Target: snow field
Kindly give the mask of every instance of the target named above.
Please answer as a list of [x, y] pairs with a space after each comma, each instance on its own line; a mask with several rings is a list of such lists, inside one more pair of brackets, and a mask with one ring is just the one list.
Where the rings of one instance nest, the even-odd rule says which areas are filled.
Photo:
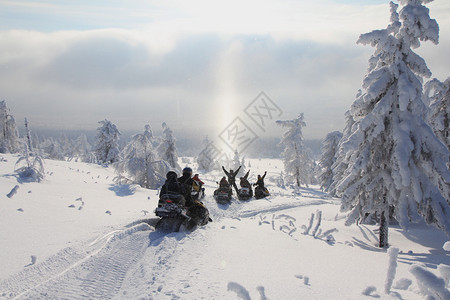
[[[2, 207], [0, 214], [0, 238], [2, 250], [0, 257], [0, 299], [236, 299], [397, 299], [419, 299], [423, 297], [415, 276], [410, 273], [411, 264], [420, 264], [436, 276], [442, 277], [446, 269], [444, 264], [450, 265], [449, 252], [442, 247], [449, 240], [444, 234], [432, 228], [421, 226], [414, 227], [407, 233], [392, 225], [390, 232], [390, 245], [399, 249], [396, 271], [389, 294], [384, 293], [391, 258], [385, 251], [377, 248], [376, 226], [366, 225], [344, 227], [345, 215], [339, 212], [340, 201], [326, 196], [315, 187], [304, 189], [278, 188], [275, 183], [282, 163], [278, 160], [251, 160], [251, 173], [253, 177], [268, 169], [267, 184], [272, 194], [269, 198], [242, 202], [234, 199], [230, 205], [217, 205], [211, 196], [222, 173], [214, 172], [199, 175], [206, 184], [205, 204], [209, 209], [213, 222], [192, 232], [183, 232], [164, 235], [153, 230], [156, 222], [153, 211], [157, 204], [157, 191], [127, 186], [118, 187], [112, 184], [113, 171], [98, 166], [73, 162], [46, 161], [47, 176], [43, 182], [21, 184], [5, 170], [12, 170], [15, 159], [12, 155], [5, 155], [7, 162], [0, 162], [0, 200]], [[18, 184], [19, 188], [12, 198], [5, 197]]]

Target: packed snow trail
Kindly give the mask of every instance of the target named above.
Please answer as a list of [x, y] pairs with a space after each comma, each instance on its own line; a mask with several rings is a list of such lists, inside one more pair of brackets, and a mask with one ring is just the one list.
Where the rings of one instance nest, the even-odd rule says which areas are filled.
[[88, 299], [111, 298], [120, 288], [122, 282], [130, 266], [140, 258], [148, 244], [148, 232], [150, 225], [143, 223], [121, 231], [116, 231], [104, 236], [90, 244], [83, 251], [70, 248], [62, 251], [35, 267], [26, 269], [18, 274], [0, 283], [0, 297], [7, 299], [11, 298], [20, 299]]

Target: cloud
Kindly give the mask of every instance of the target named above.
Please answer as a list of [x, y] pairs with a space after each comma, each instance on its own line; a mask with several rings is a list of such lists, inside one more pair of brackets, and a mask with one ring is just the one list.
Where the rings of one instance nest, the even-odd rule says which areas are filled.
[[[281, 118], [290, 120], [303, 111], [308, 125], [303, 134], [308, 138], [321, 138], [332, 130], [342, 130], [344, 123], [344, 113], [350, 106], [365, 74], [372, 48], [355, 44], [359, 34], [386, 26], [389, 15], [387, 5], [339, 6], [329, 1], [319, 1], [312, 3], [289, 1], [278, 4], [267, 2], [251, 9], [256, 2], [249, 2], [247, 20], [252, 26], [238, 30], [246, 16], [242, 12], [233, 20], [226, 12], [237, 6], [237, 2], [231, 2], [229, 7], [207, 5], [203, 8], [214, 10], [211, 15], [205, 16], [194, 8], [170, 10], [179, 2], [175, 1], [156, 2], [152, 4], [161, 10], [152, 15], [159, 22], [143, 23], [139, 20], [133, 25], [137, 28], [116, 28], [43, 32], [27, 30], [0, 30], [0, 97], [6, 100], [17, 120], [27, 116], [35, 126], [86, 129], [96, 129], [98, 120], [109, 118], [123, 130], [139, 130], [148, 123], [155, 127], [166, 120], [173, 130], [215, 136], [236, 116], [246, 117], [242, 110], [263, 90], [280, 106], [284, 113]], [[443, 14], [450, 11], [448, 3], [434, 6], [430, 5], [431, 12], [441, 26], [441, 46], [423, 44], [419, 50], [436, 76], [448, 76], [449, 23]], [[205, 22], [219, 15], [222, 10], [219, 22], [207, 27]], [[128, 9], [138, 13], [136, 1]], [[126, 18], [120, 15], [116, 24], [122, 24]], [[68, 8], [60, 5], [59, 9], [70, 15]], [[219, 23], [235, 25], [220, 29]], [[153, 10], [142, 11], [143, 15], [152, 14]], [[110, 7], [110, 12], [121, 7]]]

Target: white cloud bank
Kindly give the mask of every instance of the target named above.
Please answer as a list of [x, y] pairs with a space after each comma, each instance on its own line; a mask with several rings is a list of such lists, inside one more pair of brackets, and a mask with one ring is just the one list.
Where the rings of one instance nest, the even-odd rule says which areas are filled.
[[[59, 30], [50, 28], [31, 30], [4, 28], [0, 33], [0, 98], [5, 99], [18, 121], [27, 116], [36, 126], [69, 129], [95, 129], [99, 120], [108, 118], [124, 130], [140, 130], [147, 122], [156, 127], [164, 120], [176, 130], [190, 130], [211, 135], [219, 133], [261, 91], [265, 91], [284, 111], [282, 118], [292, 118], [304, 111], [308, 126], [303, 133], [308, 138], [322, 138], [330, 131], [342, 129], [344, 122], [343, 113], [348, 109], [360, 87], [372, 48], [355, 45], [358, 34], [387, 26], [389, 14], [388, 5], [337, 5], [330, 1], [292, 1], [244, 2], [232, 1], [225, 4], [202, 0], [185, 2], [173, 1], [155, 1], [149, 8], [145, 1], [132, 1], [129, 8], [108, 6], [105, 14], [97, 7], [86, 6], [84, 10], [77, 1], [61, 5], [53, 3], [53, 13], [49, 13], [49, 7], [33, 7], [37, 17], [51, 15], [54, 19], [52, 26], [66, 26], [70, 29], [77, 24], [85, 30]], [[441, 42], [440, 46], [426, 45], [418, 51], [426, 60], [431, 70], [442, 80], [449, 76], [450, 24], [444, 16], [450, 12], [450, 4], [437, 1], [429, 5], [432, 17], [436, 18], [441, 27]], [[22, 1], [0, 1], [0, 7], [23, 15], [33, 3]]]

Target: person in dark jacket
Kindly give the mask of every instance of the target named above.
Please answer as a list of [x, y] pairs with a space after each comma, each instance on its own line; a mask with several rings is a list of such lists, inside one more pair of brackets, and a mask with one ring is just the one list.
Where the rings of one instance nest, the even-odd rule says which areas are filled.
[[182, 176], [178, 178], [178, 181], [182, 186], [184, 190], [184, 196], [186, 201], [186, 205], [187, 207], [192, 206], [193, 202], [191, 194], [193, 182], [193, 179], [191, 178], [192, 174], [192, 169], [189, 167], [185, 167], [183, 170]]
[[241, 168], [241, 166], [235, 171], [231, 170], [231, 168], [229, 172], [227, 172], [223, 165], [222, 168], [228, 178], [228, 180], [229, 184], [233, 186], [236, 192], [237, 195], [238, 193], [238, 189], [236, 183], [236, 176]]
[[241, 188], [244, 187], [248, 188], [249, 190], [249, 194], [251, 198], [253, 195], [253, 191], [250, 182], [249, 183], [248, 178], [250, 170], [242, 177], [240, 177], [240, 184]]
[[264, 184], [264, 179], [267, 173], [267, 172], [266, 170], [263, 176], [259, 175], [258, 176], [257, 182], [253, 185], [256, 186], [262, 189], [263, 191], [265, 187]]
[[185, 193], [185, 189], [178, 181], [176, 172], [170, 171], [166, 174], [166, 180], [162, 187], [161, 188], [159, 196], [160, 200], [163, 195], [179, 195], [184, 196], [180, 198], [181, 203], [184, 207], [185, 203], [185, 199], [184, 197]]

